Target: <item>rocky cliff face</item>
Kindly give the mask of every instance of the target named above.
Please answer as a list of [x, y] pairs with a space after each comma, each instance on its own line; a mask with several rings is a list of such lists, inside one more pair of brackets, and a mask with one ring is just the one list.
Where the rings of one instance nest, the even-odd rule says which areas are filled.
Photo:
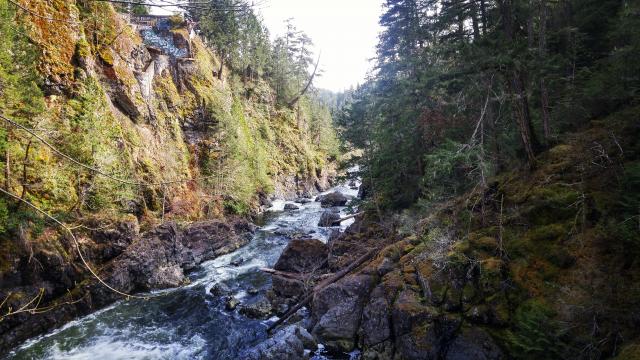
[[[260, 211], [267, 198], [276, 195], [290, 198], [319, 191], [328, 185], [332, 172], [327, 151], [315, 145], [305, 125], [313, 116], [303, 100], [298, 111], [276, 107], [274, 92], [264, 80], [248, 80], [227, 71], [220, 81], [215, 74], [220, 65], [215, 53], [180, 22], [170, 22], [161, 29], [145, 30], [144, 36], [107, 2], [30, 1], [22, 10], [0, 0], [3, 18], [18, 32], [0, 35], [10, 47], [1, 51], [33, 53], [36, 63], [0, 62], [0, 96], [9, 91], [27, 94], [37, 106], [28, 113], [20, 103], [0, 104], [3, 113], [49, 142], [50, 147], [29, 133], [6, 124], [1, 136], [8, 138], [3, 159], [4, 189], [67, 223], [79, 240], [79, 249], [66, 231], [47, 222], [27, 206], [7, 197], [0, 200], [0, 316], [19, 309], [36, 297], [39, 306], [24, 309], [47, 309], [40, 315], [21, 314], [4, 317], [0, 324], [0, 350], [120, 298], [97, 283], [77, 256], [79, 250], [106, 282], [126, 293], [179, 285], [185, 280], [184, 274], [201, 262], [242, 246], [251, 230], [245, 221], [224, 219], [231, 214], [249, 215]], [[8, 82], [6, 73], [31, 70], [28, 74], [35, 80]], [[57, 150], [87, 167], [82, 167], [58, 155]], [[183, 227], [179, 223], [215, 219]]]

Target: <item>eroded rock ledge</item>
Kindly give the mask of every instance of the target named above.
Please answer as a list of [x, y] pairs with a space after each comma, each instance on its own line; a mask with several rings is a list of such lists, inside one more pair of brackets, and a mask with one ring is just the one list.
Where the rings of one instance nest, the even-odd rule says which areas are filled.
[[[141, 234], [136, 220], [123, 222], [110, 229], [94, 231], [83, 242], [83, 251], [106, 283], [120, 291], [131, 294], [156, 289], [175, 287], [185, 284], [187, 279], [185, 274], [203, 262], [233, 251], [249, 242], [255, 230], [255, 226], [243, 219], [237, 218], [226, 220], [213, 220], [180, 225], [170, 221]], [[20, 275], [29, 274], [27, 281], [37, 283], [47, 291], [46, 301], [59, 303], [71, 302], [40, 314], [23, 314], [9, 317], [0, 323], [0, 350], [8, 349], [30, 338], [62, 325], [76, 317], [88, 314], [123, 298], [99, 283], [76, 261], [67, 261], [59, 257], [47, 262], [48, 252], [43, 250], [33, 255], [43, 264], [34, 271], [19, 270]], [[22, 291], [21, 279], [12, 279], [15, 286], [6, 288], [0, 296], [4, 299], [8, 293]], [[54, 296], [66, 286], [69, 290], [66, 295]]]

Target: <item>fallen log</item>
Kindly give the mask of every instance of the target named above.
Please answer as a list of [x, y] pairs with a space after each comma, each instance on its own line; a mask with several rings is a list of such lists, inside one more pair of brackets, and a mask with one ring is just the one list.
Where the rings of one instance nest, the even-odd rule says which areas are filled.
[[343, 222], [350, 219], [354, 218], [360, 215], [364, 214], [364, 212], [361, 212], [354, 214], [341, 218], [340, 219], [333, 222], [332, 225], [334, 226], [338, 226]]
[[307, 279], [306, 274], [296, 273], [281, 271], [269, 268], [260, 268], [260, 271], [273, 275], [289, 278], [297, 280], [302, 280], [300, 281]]
[[291, 316], [304, 306], [308, 304], [313, 298], [314, 292], [321, 290], [327, 286], [339, 280], [371, 258], [378, 253], [379, 249], [375, 248], [366, 253], [344, 269], [340, 271], [333, 276], [322, 281], [315, 286], [300, 302], [290, 309], [279, 319], [268, 328], [266, 332], [270, 332], [283, 323]]

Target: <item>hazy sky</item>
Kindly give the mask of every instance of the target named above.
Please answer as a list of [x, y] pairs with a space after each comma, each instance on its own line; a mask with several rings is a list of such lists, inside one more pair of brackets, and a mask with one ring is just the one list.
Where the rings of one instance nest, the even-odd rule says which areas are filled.
[[285, 28], [284, 21], [288, 18], [293, 18], [297, 28], [308, 34], [314, 40], [316, 52], [322, 51], [320, 67], [324, 70], [323, 76], [314, 82], [317, 87], [340, 91], [362, 82], [371, 66], [369, 59], [375, 55], [375, 48], [379, 31], [378, 19], [381, 13], [382, 0], [266, 0], [265, 5], [260, 6], [259, 12], [263, 15], [265, 23], [273, 36], [284, 34]]
[[[284, 33], [286, 28], [283, 21], [292, 17], [297, 28], [308, 34], [314, 40], [316, 56], [318, 52], [322, 51], [320, 66], [324, 71], [323, 76], [315, 80], [315, 86], [335, 91], [343, 90], [362, 82], [371, 66], [370, 58], [374, 57], [378, 34], [380, 30], [378, 20], [381, 13], [382, 0], [254, 0], [255, 4], [260, 4], [257, 8], [270, 32], [273, 38]], [[154, 13], [164, 12], [160, 9], [155, 8]]]

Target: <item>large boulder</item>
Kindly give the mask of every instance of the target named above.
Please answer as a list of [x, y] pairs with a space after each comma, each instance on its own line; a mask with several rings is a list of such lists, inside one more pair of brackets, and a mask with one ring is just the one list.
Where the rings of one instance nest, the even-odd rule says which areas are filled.
[[321, 204], [322, 207], [326, 207], [345, 206], [349, 200], [349, 197], [337, 191], [321, 196], [320, 195], [317, 199]]
[[321, 217], [319, 221], [318, 226], [323, 227], [330, 227], [335, 226], [336, 222], [340, 220], [340, 214], [338, 213], [333, 212], [329, 211], [325, 211], [321, 216]]
[[283, 276], [277, 275], [272, 275], [272, 287], [275, 294], [281, 297], [290, 298], [296, 298], [303, 294], [306, 290], [307, 286], [303, 280], [299, 279], [295, 279]]
[[391, 323], [389, 315], [391, 311], [389, 304], [385, 296], [384, 285], [378, 285], [371, 293], [368, 301], [363, 308], [363, 313], [360, 328], [360, 333], [361, 345], [365, 350], [376, 345], [392, 339], [392, 332]]
[[[181, 264], [185, 249], [182, 240], [182, 234], [175, 223], [166, 223], [144, 234], [136, 241], [106, 269], [107, 276], [105, 280], [114, 287], [124, 292], [129, 292], [179, 286], [184, 282], [185, 278]], [[112, 296], [105, 289], [105, 296]]]
[[449, 344], [455, 340], [462, 323], [462, 317], [458, 314], [442, 312], [437, 308], [423, 302], [419, 293], [408, 288], [400, 292], [392, 308], [392, 318], [396, 352], [400, 358], [409, 360], [430, 359], [444, 358], [450, 348]]
[[327, 245], [316, 239], [294, 239], [287, 245], [274, 267], [278, 271], [301, 274], [299, 278], [276, 275], [272, 276], [272, 287], [275, 294], [281, 297], [290, 298], [294, 298], [300, 296], [307, 288], [312, 280], [326, 271], [328, 251]]
[[254, 347], [247, 350], [240, 354], [239, 358], [247, 360], [304, 360], [309, 358], [305, 354], [305, 349], [314, 350], [317, 348], [317, 344], [311, 335], [302, 327], [295, 325], [291, 325], [281, 329], [272, 337]]
[[198, 222], [188, 225], [182, 232], [181, 242], [184, 248], [183, 262], [183, 266], [186, 270], [190, 270], [194, 268], [199, 264], [203, 262], [231, 252], [245, 245], [251, 240], [256, 228], [253, 224], [241, 219], [227, 221], [215, 220]]
[[319, 341], [325, 344], [330, 351], [348, 352], [354, 349], [356, 344], [356, 337], [360, 322], [364, 305], [375, 280], [371, 275], [353, 275], [336, 282], [315, 293], [312, 302], [312, 310], [315, 323], [312, 333]]
[[319, 270], [325, 267], [328, 254], [328, 248], [326, 244], [316, 239], [292, 239], [289, 243], [274, 266], [274, 269], [285, 272], [306, 273]]

